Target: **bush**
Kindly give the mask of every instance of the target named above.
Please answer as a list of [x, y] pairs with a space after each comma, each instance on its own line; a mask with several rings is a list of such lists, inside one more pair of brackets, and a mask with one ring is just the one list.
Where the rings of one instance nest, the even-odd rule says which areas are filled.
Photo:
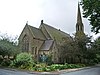
[[84, 64], [66, 64], [68, 63], [62, 64], [53, 64], [48, 66], [46, 63], [36, 63], [38, 64], [34, 63], [34, 62], [32, 58], [32, 55], [27, 53], [21, 53], [17, 55], [15, 60], [13, 61], [12, 62], [10, 66], [17, 67], [18, 68], [31, 70], [36, 71], [41, 71], [39, 72], [44, 71], [54, 71], [66, 69], [73, 68], [79, 68], [84, 67]]
[[32, 58], [32, 55], [27, 53], [21, 53], [17, 55], [15, 60], [12, 62], [11, 66], [17, 67], [23, 69], [32, 69], [32, 68], [35, 64]]
[[0, 65], [2, 63], [3, 59], [3, 58], [0, 57]]
[[35, 71], [46, 71], [47, 64], [43, 63], [39, 63], [37, 64], [33, 67], [34, 72]]
[[66, 64], [68, 63], [62, 64], [53, 64], [49, 66], [48, 66], [44, 63], [39, 63], [41, 64], [36, 64], [33, 68], [34, 71], [41, 71], [39, 72], [44, 71], [54, 71], [66, 69], [75, 68], [80, 68], [86, 66], [83, 64]]
[[61, 64], [55, 64], [51, 65], [51, 68], [55, 70], [60, 70], [65, 69], [65, 66]]
[[53, 64], [52, 57], [51, 55], [48, 55], [46, 62], [49, 66], [50, 65]]
[[62, 64], [53, 64], [50, 66], [46, 68], [50, 70], [48, 71], [53, 71], [66, 69], [75, 68], [80, 68], [86, 66], [83, 64], [69, 64], [65, 63], [64, 65]]
[[10, 66], [11, 62], [11, 60], [9, 59], [5, 59], [1, 62], [1, 66], [8, 66], [6, 67]]

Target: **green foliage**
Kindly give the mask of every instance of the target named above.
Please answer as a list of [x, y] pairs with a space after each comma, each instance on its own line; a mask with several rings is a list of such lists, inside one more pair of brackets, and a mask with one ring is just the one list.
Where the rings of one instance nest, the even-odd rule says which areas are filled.
[[3, 59], [3, 58], [0, 57], [0, 65], [2, 63]]
[[61, 61], [60, 59], [61, 63], [74, 63], [74, 61], [69, 61], [73, 59], [73, 56], [76, 57], [76, 53], [77, 55], [78, 51], [77, 52], [78, 48], [76, 42], [72, 40], [66, 39], [65, 38], [65, 42], [60, 46], [60, 52], [59, 52], [61, 57]]
[[15, 60], [12, 62], [11, 66], [17, 67], [23, 69], [32, 69], [32, 68], [35, 64], [32, 58], [32, 55], [27, 53], [21, 53], [17, 55]]
[[52, 64], [50, 67], [55, 70], [59, 70], [66, 69], [66, 66], [65, 66], [61, 64]]
[[94, 57], [94, 61], [92, 58], [92, 60], [96, 63], [100, 62], [100, 37], [96, 39], [91, 45], [91, 49], [92, 51], [91, 52], [93, 53], [90, 55]]
[[81, 0], [81, 4], [83, 9], [83, 14], [86, 19], [88, 16], [90, 23], [91, 26], [92, 24], [92, 31], [96, 33], [99, 33], [100, 27], [100, 0]]
[[14, 67], [22, 69], [28, 69], [29, 70], [42, 72], [43, 71], [56, 71], [65, 69], [78, 68], [84, 67], [83, 63], [82, 65], [80, 64], [66, 64], [68, 63], [62, 64], [53, 64], [48, 66], [46, 63], [39, 63], [35, 64], [32, 58], [32, 55], [27, 53], [21, 53], [17, 55], [15, 60], [11, 61], [12, 60], [6, 60], [2, 62], [2, 65], [5, 66], [9, 66], [10, 64], [10, 67]]
[[45, 63], [39, 63], [37, 64], [33, 67], [34, 72], [35, 71], [46, 71], [47, 64]]
[[0, 55], [2, 55], [4, 59], [5, 56], [11, 57], [9, 56], [16, 56], [17, 53], [19, 53], [18, 47], [14, 42], [10, 40], [10, 38], [3, 36], [1, 37], [0, 38]]
[[84, 64], [91, 65], [93, 65], [99, 63], [100, 61], [100, 38], [99, 38], [97, 39], [93, 42], [90, 42], [88, 47], [86, 51], [84, 52], [83, 56], [87, 61], [88, 62]]
[[100, 54], [96, 54], [96, 56], [99, 63], [100, 61]]
[[1, 62], [1, 66], [8, 66], [6, 67], [10, 66], [11, 62], [11, 60], [9, 59], [5, 59]]
[[53, 64], [52, 57], [53, 56], [49, 55], [47, 57], [46, 63], [49, 65]]
[[98, 38], [97, 38], [93, 44], [93, 48], [97, 50], [97, 54], [98, 52], [100, 55], [100, 37]]
[[[85, 36], [87, 35], [79, 36], [81, 35], [76, 35], [74, 39], [75, 40], [69, 40], [65, 39], [67, 40], [61, 45], [61, 50], [60, 48], [61, 53], [60, 51], [61, 55], [60, 53], [62, 63], [68, 63], [72, 64], [79, 63], [85, 63], [86, 56], [88, 55], [87, 49], [86, 45], [89, 43], [91, 43], [90, 37]], [[85, 62], [82, 61], [83, 59], [84, 61]]]
[[75, 40], [67, 40], [66, 38], [66, 42], [65, 40], [64, 44], [61, 45], [61, 50], [60, 48], [61, 53], [60, 51], [61, 55], [60, 53], [61, 59], [60, 61], [63, 63], [68, 63], [73, 64], [77, 63], [75, 64], [80, 63], [93, 65], [100, 62], [100, 38], [98, 38], [95, 42], [91, 42], [91, 37], [85, 36], [87, 35], [79, 36], [81, 35], [76, 35], [74, 39]]
[[41, 71], [39, 72], [46, 71], [54, 71], [66, 69], [76, 68], [80, 68], [86, 66], [82, 64], [66, 64], [68, 63], [64, 64], [53, 64], [49, 66], [45, 65], [47, 64], [41, 63], [43, 64], [36, 64], [33, 68], [34, 71]]

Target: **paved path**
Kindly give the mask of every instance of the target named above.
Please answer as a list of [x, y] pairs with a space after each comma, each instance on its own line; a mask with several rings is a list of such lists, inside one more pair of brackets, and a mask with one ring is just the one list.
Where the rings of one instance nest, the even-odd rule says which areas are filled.
[[8, 70], [4, 69], [0, 69], [0, 75], [37, 75], [35, 74], [30, 74], [26, 72], [16, 71]]
[[93, 67], [95, 68], [86, 69], [73, 72], [66, 72], [60, 75], [100, 75], [100, 67]]
[[96, 66], [98, 67], [94, 67], [90, 68], [77, 71], [70, 72], [66, 70], [67, 71], [61, 72], [59, 73], [61, 74], [55, 73], [57, 74], [53, 74], [45, 72], [40, 73], [30, 72], [26, 72], [14, 70], [15, 71], [11, 70], [3, 69], [0, 68], [0, 75], [100, 75], [100, 66]]

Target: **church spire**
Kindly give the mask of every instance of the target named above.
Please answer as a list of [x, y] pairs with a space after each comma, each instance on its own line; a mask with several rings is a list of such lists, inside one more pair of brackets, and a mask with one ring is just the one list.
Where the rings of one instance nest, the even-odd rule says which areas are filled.
[[76, 29], [76, 33], [79, 32], [83, 32], [84, 34], [84, 26], [83, 26], [81, 14], [80, 7], [79, 3], [78, 2], [78, 6], [77, 19]]
[[78, 8], [77, 17], [77, 24], [78, 22], [82, 23], [81, 13], [80, 8], [79, 2], [78, 4]]

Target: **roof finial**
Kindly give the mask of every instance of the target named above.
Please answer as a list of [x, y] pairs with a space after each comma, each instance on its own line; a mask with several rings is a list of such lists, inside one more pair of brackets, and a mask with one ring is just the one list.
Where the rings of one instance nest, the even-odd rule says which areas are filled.
[[41, 24], [43, 24], [43, 20], [41, 20]]
[[27, 20], [26, 25], [28, 25], [28, 21]]

